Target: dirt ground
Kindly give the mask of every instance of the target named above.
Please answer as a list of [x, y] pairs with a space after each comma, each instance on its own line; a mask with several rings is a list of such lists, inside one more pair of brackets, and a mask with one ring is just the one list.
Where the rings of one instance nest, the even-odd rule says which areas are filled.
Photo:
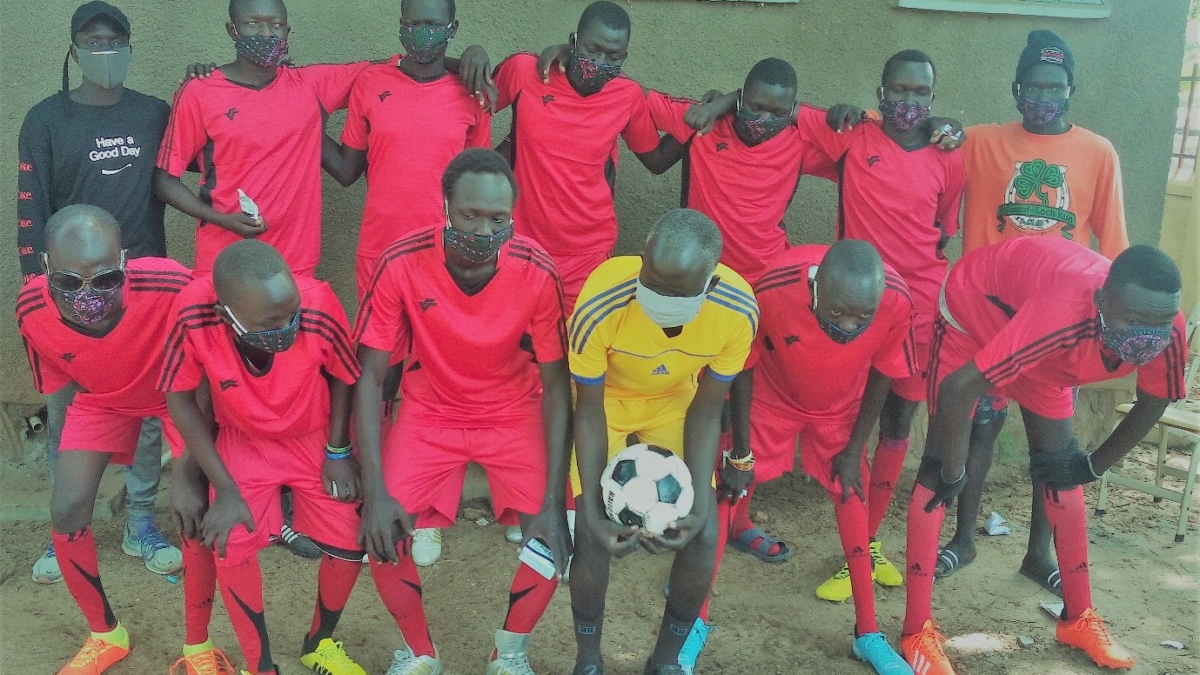
[[[816, 600], [812, 590], [838, 566], [840, 555], [832, 511], [821, 489], [796, 474], [762, 488], [756, 506], [769, 530], [789, 541], [795, 552], [791, 561], [774, 567], [730, 549], [715, 589], [712, 619], [717, 626], [697, 669], [703, 673], [871, 673], [849, 656], [853, 609]], [[1193, 529], [1185, 544], [1173, 544], [1174, 503], [1153, 504], [1149, 497], [1115, 488], [1107, 516], [1091, 519], [1091, 549], [1095, 603], [1118, 639], [1138, 657], [1134, 673], [1164, 675], [1200, 672], [1200, 661], [1194, 651], [1200, 638], [1200, 514], [1193, 514]], [[994, 469], [982, 512], [998, 511], [1012, 521], [1013, 536], [979, 537], [979, 560], [936, 586], [935, 613], [947, 636], [955, 637], [948, 652], [962, 674], [1058, 675], [1100, 672], [1079, 652], [1071, 653], [1054, 642], [1053, 622], [1037, 605], [1054, 597], [1017, 574], [1027, 531], [1029, 484], [1019, 466], [1008, 464]], [[432, 630], [449, 675], [481, 673], [506, 609], [506, 594], [516, 562], [516, 547], [503, 541], [503, 527], [464, 520], [444, 534], [444, 558], [422, 573]], [[64, 585], [40, 586], [29, 580], [30, 564], [41, 554], [49, 531], [45, 523], [21, 522], [0, 525], [0, 675], [53, 673], [76, 651], [87, 629]], [[95, 524], [104, 581], [115, 610], [132, 634], [134, 653], [109, 671], [113, 675], [163, 673], [178, 656], [182, 638], [182, 586], [165, 581], [120, 552], [121, 519], [106, 519]], [[638, 675], [652, 646], [663, 606], [661, 590], [671, 559], [638, 554], [614, 565], [604, 643], [609, 674]], [[262, 553], [268, 616], [277, 661], [285, 673], [307, 672], [298, 662], [301, 637], [310, 623], [317, 565], [275, 547]], [[383, 674], [401, 640], [365, 569], [337, 632], [349, 651], [371, 674]], [[560, 590], [535, 634], [530, 656], [535, 669], [544, 675], [570, 673], [574, 658], [568, 591]], [[902, 590], [875, 587], [882, 630], [896, 641], [905, 608]], [[903, 558], [903, 498], [896, 500], [883, 529], [885, 549], [899, 565]], [[34, 466], [6, 472], [0, 488], [28, 490], [33, 498], [49, 498]], [[213, 638], [237, 662], [241, 657], [220, 601], [212, 622]], [[915, 462], [912, 458], [898, 495], [908, 495]], [[1011, 646], [1023, 634], [1036, 642], [1028, 650]], [[1159, 645], [1165, 639], [1188, 645], [1182, 652]], [[993, 646], [973, 632], [1000, 636]], [[169, 515], [161, 509], [160, 524], [167, 530]], [[1095, 504], [1096, 487], [1090, 487], [1089, 504]], [[942, 536], [949, 538], [951, 518]]]

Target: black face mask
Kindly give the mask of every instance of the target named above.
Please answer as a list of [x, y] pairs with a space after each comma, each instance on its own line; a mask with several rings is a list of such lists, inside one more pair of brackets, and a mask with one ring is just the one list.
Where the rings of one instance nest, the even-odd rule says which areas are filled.
[[448, 222], [443, 234], [445, 245], [451, 248], [469, 262], [477, 264], [485, 263], [495, 258], [504, 244], [512, 238], [514, 231], [514, 224], [510, 221], [507, 227], [496, 231], [489, 235], [476, 235], [463, 232], [455, 228]]
[[848, 344], [863, 334], [870, 325], [870, 322], [861, 325], [857, 328], [851, 331], [847, 331], [843, 329], [835, 323], [828, 320], [820, 314], [817, 308], [817, 290], [815, 278], [812, 281], [812, 302], [811, 309], [816, 317], [819, 326], [826, 335], [839, 344]]
[[569, 79], [581, 95], [587, 96], [601, 91], [606, 84], [620, 75], [621, 67], [607, 64], [603, 65], [598, 64], [596, 60], [580, 54], [577, 43], [577, 37], [573, 37], [573, 49], [567, 65]]

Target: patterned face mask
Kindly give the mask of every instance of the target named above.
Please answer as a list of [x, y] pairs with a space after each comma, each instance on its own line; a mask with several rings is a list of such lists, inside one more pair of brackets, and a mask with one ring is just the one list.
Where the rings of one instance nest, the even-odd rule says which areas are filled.
[[1023, 117], [1030, 125], [1040, 127], [1049, 125], [1062, 117], [1069, 111], [1070, 98], [1057, 101], [1042, 101], [1023, 96], [1017, 96], [1017, 108]]
[[399, 38], [408, 58], [420, 64], [427, 64], [432, 63], [444, 57], [446, 50], [456, 31], [452, 25], [442, 27], [428, 26], [401, 26], [399, 32]]
[[1100, 314], [1102, 342], [1124, 362], [1139, 367], [1147, 365], [1166, 349], [1170, 341], [1171, 329], [1150, 327], [1134, 326], [1123, 328], [1111, 328], [1106, 325], [1103, 314]]
[[288, 43], [286, 39], [273, 36], [250, 35], [246, 36], [239, 36], [235, 42], [235, 46], [238, 53], [259, 66], [266, 68], [280, 66], [288, 56]]
[[601, 65], [594, 59], [580, 55], [577, 43], [577, 37], [572, 36], [573, 47], [571, 56], [567, 65], [569, 78], [576, 86], [579, 93], [586, 96], [599, 92], [606, 84], [620, 75], [622, 67], [608, 64]]
[[789, 126], [792, 122], [791, 116], [783, 117], [772, 115], [766, 118], [762, 118], [756, 113], [743, 106], [739, 96], [733, 124], [735, 129], [739, 131], [742, 137], [749, 140], [749, 145], [756, 145], [773, 138]]
[[513, 237], [514, 227], [512, 220], [505, 228], [496, 231], [489, 235], [476, 235], [463, 232], [453, 227], [448, 220], [444, 235], [444, 243], [455, 251], [470, 263], [479, 264], [485, 263], [495, 258], [503, 245]]
[[300, 318], [300, 310], [296, 312], [288, 324], [280, 328], [253, 332], [248, 331], [236, 316], [228, 305], [222, 305], [230, 320], [235, 333], [240, 341], [245, 345], [269, 353], [278, 353], [286, 351], [293, 346], [297, 338]]
[[932, 106], [890, 100], [884, 97], [880, 97], [879, 102], [880, 113], [884, 121], [889, 123], [898, 130], [902, 132], [908, 132], [918, 127], [928, 119]]
[[85, 286], [79, 290], [71, 292], [59, 290], [51, 287], [51, 291], [68, 311], [72, 322], [85, 327], [96, 325], [111, 315], [121, 296], [122, 286], [99, 291], [89, 286]]

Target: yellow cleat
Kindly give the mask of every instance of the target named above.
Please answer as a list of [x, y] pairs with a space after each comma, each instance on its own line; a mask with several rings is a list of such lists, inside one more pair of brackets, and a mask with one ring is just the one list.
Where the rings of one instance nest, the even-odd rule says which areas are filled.
[[897, 587], [903, 584], [904, 576], [885, 556], [882, 551], [881, 541], [872, 541], [869, 545], [869, 550], [872, 562], [875, 581], [884, 587]]
[[342, 642], [336, 642], [329, 638], [322, 638], [314, 650], [301, 656], [301, 663], [319, 675], [367, 675], [365, 670], [355, 662], [346, 654]]
[[816, 596], [820, 599], [838, 603], [842, 603], [852, 597], [852, 585], [848, 565], [843, 564], [842, 568], [834, 575], [817, 587]]

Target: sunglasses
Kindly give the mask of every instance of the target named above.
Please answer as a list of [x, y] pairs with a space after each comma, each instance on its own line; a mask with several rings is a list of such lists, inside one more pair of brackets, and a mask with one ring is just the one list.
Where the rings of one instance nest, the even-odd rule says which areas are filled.
[[84, 277], [73, 272], [63, 270], [51, 271], [47, 254], [42, 252], [42, 263], [47, 272], [47, 280], [52, 289], [62, 292], [80, 292], [84, 287], [89, 287], [96, 291], [111, 291], [123, 285], [126, 279], [126, 253], [123, 249], [120, 254], [118, 269], [103, 270], [88, 277]]

